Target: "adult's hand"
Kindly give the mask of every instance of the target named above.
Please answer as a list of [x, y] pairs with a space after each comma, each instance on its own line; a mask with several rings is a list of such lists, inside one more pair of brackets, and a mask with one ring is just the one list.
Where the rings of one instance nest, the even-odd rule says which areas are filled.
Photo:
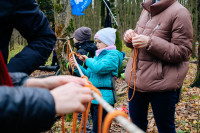
[[50, 94], [51, 93], [54, 99], [55, 103], [55, 105], [56, 113], [61, 114], [63, 114], [75, 112], [83, 112], [86, 110], [86, 106], [85, 108], [84, 104], [89, 102], [92, 100], [92, 96], [91, 93], [92, 93], [90, 89], [86, 87], [84, 87], [76, 83], [68, 83], [68, 84], [58, 87], [52, 90], [51, 90]]
[[124, 33], [124, 41], [128, 43], [131, 43], [132, 41], [132, 37], [133, 37], [137, 34], [133, 31], [135, 30], [130, 29], [128, 30]]
[[146, 48], [149, 41], [149, 36], [141, 35], [137, 35], [134, 37], [132, 37], [132, 46], [135, 48]]
[[86, 81], [81, 78], [73, 76], [65, 75], [61, 75], [59, 76], [53, 76], [41, 79], [37, 78], [31, 78], [26, 81], [24, 86], [29, 87], [34, 87], [45, 88], [51, 90], [55, 88], [68, 83], [73, 82], [80, 85], [84, 85], [89, 84]]

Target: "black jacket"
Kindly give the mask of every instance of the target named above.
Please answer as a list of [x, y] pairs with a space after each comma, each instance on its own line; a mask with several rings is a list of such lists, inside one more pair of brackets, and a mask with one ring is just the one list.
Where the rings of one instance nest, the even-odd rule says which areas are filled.
[[[75, 47], [77, 48], [77, 52], [75, 53], [80, 53], [82, 55], [86, 55], [90, 58], [93, 58], [95, 56], [95, 52], [97, 49], [96, 44], [95, 44], [92, 42], [86, 42], [84, 43], [75, 43]], [[84, 63], [83, 62], [83, 61], [80, 60], [76, 57], [77, 62], [78, 64], [83, 65], [84, 68], [87, 66], [82, 64]]]
[[40, 132], [48, 130], [53, 124], [55, 120], [55, 105], [54, 100], [52, 96], [48, 90], [39, 88], [29, 87], [25, 87], [19, 86], [28, 78], [26, 74], [20, 73], [11, 73], [10, 75], [13, 82], [13, 84], [17, 87], [0, 86], [0, 132], [10, 132], [25, 133]]
[[28, 42], [28, 46], [27, 46], [18, 54], [13, 58], [12, 58], [7, 66], [9, 71], [12, 72], [24, 72], [28, 74], [30, 74], [31, 73], [41, 65], [43, 65], [48, 58], [55, 44], [56, 38], [54, 33], [50, 28], [48, 21], [44, 14], [40, 11], [37, 3], [33, 0], [0, 0], [0, 50], [1, 50], [4, 57], [5, 62], [7, 62], [9, 50], [8, 49], [9, 42], [13, 29], [14, 28], [18, 30], [21, 34]]

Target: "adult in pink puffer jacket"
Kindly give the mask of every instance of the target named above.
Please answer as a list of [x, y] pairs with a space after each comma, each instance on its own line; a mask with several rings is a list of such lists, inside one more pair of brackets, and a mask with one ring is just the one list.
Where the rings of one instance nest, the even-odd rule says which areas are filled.
[[[133, 122], [145, 131], [146, 131], [148, 122], [147, 119], [147, 112], [149, 103], [151, 103], [156, 123], [158, 127], [159, 132], [174, 133], [175, 131], [174, 117], [175, 109], [175, 105], [177, 102], [178, 95], [177, 94], [181, 87], [184, 79], [187, 73], [189, 66], [189, 60], [191, 53], [192, 49], [193, 31], [190, 13], [189, 13], [187, 9], [181, 5], [178, 1], [174, 0], [160, 0], [157, 2], [154, 0], [147, 0], [141, 4], [144, 9], [136, 26], [134, 30], [130, 29], [125, 32], [124, 37], [127, 47], [132, 48], [132, 54], [130, 59], [126, 68], [125, 77], [127, 84], [131, 75], [133, 51], [134, 47], [139, 49], [136, 65], [136, 89], [135, 94], [133, 98], [129, 103], [129, 111]], [[130, 99], [133, 93], [134, 85], [134, 74], [132, 74], [130, 85], [129, 94], [128, 93]]]

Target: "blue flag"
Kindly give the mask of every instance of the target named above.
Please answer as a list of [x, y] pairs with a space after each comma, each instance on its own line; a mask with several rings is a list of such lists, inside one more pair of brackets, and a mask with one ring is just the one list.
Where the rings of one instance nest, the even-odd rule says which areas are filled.
[[82, 13], [84, 9], [86, 9], [89, 4], [90, 4], [92, 0], [70, 0], [71, 2], [72, 13], [73, 15], [77, 15], [80, 16], [85, 14], [83, 13]]

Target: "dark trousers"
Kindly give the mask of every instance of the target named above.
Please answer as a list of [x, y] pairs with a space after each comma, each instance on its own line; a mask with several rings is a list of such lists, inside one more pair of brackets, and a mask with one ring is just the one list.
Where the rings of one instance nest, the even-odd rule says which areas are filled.
[[[152, 108], [155, 120], [159, 133], [176, 133], [175, 128], [174, 118], [175, 114], [175, 104], [176, 104], [178, 100], [178, 96], [177, 91], [154, 92], [149, 92], [145, 93], [136, 91], [134, 97], [129, 103], [129, 110], [130, 116], [134, 124], [135, 124], [140, 128], [145, 131], [147, 130], [148, 121], [147, 118], [149, 103], [151, 103]], [[132, 96], [133, 90], [131, 89], [129, 89], [129, 98]]]
[[[90, 111], [91, 111], [92, 118], [93, 122], [93, 133], [97, 133], [98, 131], [98, 106], [100, 105], [96, 104], [92, 104], [91, 107]], [[103, 122], [105, 117], [106, 117], [107, 113], [107, 111], [103, 109], [102, 122]], [[110, 105], [113, 106], [114, 108], [114, 105]], [[103, 123], [101, 124], [103, 125]]]

